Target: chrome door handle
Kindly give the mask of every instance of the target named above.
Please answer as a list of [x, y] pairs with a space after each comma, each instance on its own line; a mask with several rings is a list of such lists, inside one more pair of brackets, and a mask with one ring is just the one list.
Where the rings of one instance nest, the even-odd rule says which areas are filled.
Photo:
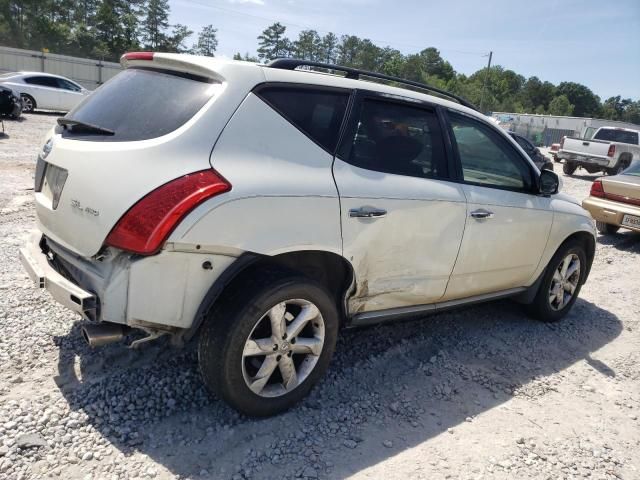
[[494, 213], [490, 211], [483, 209], [479, 209], [470, 213], [470, 216], [476, 219], [487, 219], [492, 218], [494, 217]]
[[363, 206], [363, 207], [352, 209], [349, 210], [349, 216], [352, 218], [378, 218], [386, 216], [387, 211], [383, 209], [374, 208], [376, 207]]

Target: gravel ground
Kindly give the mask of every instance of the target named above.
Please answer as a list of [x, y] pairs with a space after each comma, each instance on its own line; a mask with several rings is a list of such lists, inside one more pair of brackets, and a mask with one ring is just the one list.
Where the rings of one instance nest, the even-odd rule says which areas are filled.
[[[200, 381], [193, 349], [178, 351], [157, 343], [135, 352], [118, 345], [90, 351], [79, 336], [78, 317], [55, 304], [47, 294], [33, 288], [17, 259], [18, 249], [35, 223], [31, 188], [34, 160], [55, 115], [25, 115], [23, 122], [7, 122], [7, 136], [0, 138], [0, 362], [0, 479], [59, 478], [71, 479], [196, 478], [250, 479], [297, 478], [407, 479], [429, 478], [640, 479], [640, 236], [628, 232], [600, 238], [592, 273], [570, 315], [559, 324], [547, 325], [526, 319], [519, 306], [505, 300], [401, 324], [343, 332], [328, 376], [299, 407], [275, 418], [256, 420], [244, 418], [206, 393]], [[595, 175], [564, 177], [564, 191], [584, 199]]]

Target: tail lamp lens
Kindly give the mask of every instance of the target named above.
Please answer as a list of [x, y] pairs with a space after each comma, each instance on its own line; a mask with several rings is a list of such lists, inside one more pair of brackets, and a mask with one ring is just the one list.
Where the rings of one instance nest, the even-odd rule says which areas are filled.
[[154, 54], [154, 52], [128, 52], [123, 55], [122, 58], [126, 60], [145, 60], [149, 61], [153, 60]]
[[159, 187], [144, 197], [128, 210], [113, 228], [106, 239], [106, 244], [123, 250], [143, 255], [149, 255], [158, 252], [169, 235], [181, 220], [197, 206], [206, 200], [214, 196], [231, 190], [231, 184], [214, 170], [204, 170], [185, 175]]
[[602, 181], [600, 180], [595, 180], [592, 184], [590, 192], [590, 196], [603, 198], [605, 197], [605, 193], [603, 187]]
[[608, 151], [607, 156], [612, 157], [615, 155], [616, 147], [614, 144], [611, 144], [608, 149]]

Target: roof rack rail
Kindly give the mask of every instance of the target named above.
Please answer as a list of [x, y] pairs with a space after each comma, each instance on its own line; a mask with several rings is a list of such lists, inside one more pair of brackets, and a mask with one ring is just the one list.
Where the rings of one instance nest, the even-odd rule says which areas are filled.
[[400, 83], [438, 94], [456, 101], [466, 107], [479, 111], [477, 107], [470, 102], [459, 96], [438, 88], [422, 83], [374, 72], [327, 63], [290, 58], [277, 58], [268, 63], [266, 67], [290, 70], [294, 70], [300, 66], [314, 67], [338, 71], [346, 73], [345, 78], [352, 79], [359, 79], [360, 75], [373, 78]]

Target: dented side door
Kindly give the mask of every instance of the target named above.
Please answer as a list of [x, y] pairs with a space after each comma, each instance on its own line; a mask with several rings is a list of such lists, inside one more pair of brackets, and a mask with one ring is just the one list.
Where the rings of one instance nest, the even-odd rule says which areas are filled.
[[[353, 265], [357, 287], [349, 302], [349, 314], [433, 303], [444, 295], [462, 241], [467, 207], [464, 193], [460, 185], [445, 178], [426, 178], [409, 174], [395, 174], [377, 167], [367, 168], [366, 162], [355, 160], [351, 151], [354, 140], [363, 134], [357, 132], [367, 120], [359, 117], [364, 111], [363, 103], [374, 94], [358, 95], [343, 139], [346, 144], [341, 146], [334, 161], [333, 171], [341, 202], [341, 222], [344, 256]], [[430, 108], [436, 113], [435, 107], [417, 106], [413, 103], [409, 107]], [[392, 104], [402, 103], [401, 99], [393, 99]], [[437, 153], [447, 156], [445, 148]], [[403, 129], [398, 136], [405, 135], [407, 128]], [[379, 98], [374, 101], [387, 101]]]

